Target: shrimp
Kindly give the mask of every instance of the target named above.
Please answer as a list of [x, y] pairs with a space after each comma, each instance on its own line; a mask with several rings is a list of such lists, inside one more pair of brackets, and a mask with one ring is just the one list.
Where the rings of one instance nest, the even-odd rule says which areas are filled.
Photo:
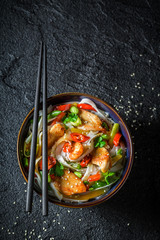
[[90, 130], [96, 131], [100, 131], [103, 130], [102, 125], [101, 127], [102, 123], [99, 117], [96, 115], [90, 112], [85, 110], [81, 110], [80, 115], [80, 116], [82, 119], [83, 120], [88, 122], [82, 125], [83, 126], [78, 127], [79, 129], [91, 131]]
[[94, 154], [93, 153], [92, 163], [93, 164], [100, 166], [101, 170], [103, 173], [107, 172], [110, 167], [111, 169], [111, 162], [110, 158], [109, 153], [106, 148], [102, 147], [103, 148], [97, 148]]
[[75, 160], [81, 156], [83, 152], [84, 148], [83, 150], [83, 145], [79, 142], [74, 142], [71, 150], [69, 156], [70, 160]]
[[64, 127], [59, 123], [55, 124], [48, 130], [48, 147], [49, 149], [58, 138], [63, 136], [64, 134]]
[[77, 177], [74, 173], [68, 170], [64, 170], [64, 174], [61, 178], [60, 191], [61, 192], [66, 195], [70, 195], [75, 194], [86, 192], [86, 187], [81, 179]]

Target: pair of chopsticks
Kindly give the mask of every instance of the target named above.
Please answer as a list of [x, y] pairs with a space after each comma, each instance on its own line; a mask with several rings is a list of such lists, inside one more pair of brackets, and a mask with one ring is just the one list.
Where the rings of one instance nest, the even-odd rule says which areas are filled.
[[43, 87], [43, 136], [42, 157], [42, 169], [43, 167], [42, 176], [42, 214], [44, 215], [48, 215], [48, 156], [47, 149], [48, 145], [47, 140], [47, 88], [46, 57], [46, 49], [45, 44], [41, 43], [38, 70], [37, 82], [35, 100], [35, 105], [33, 123], [33, 129], [31, 147], [30, 163], [29, 167], [28, 184], [27, 189], [26, 210], [27, 212], [31, 212], [32, 208], [33, 194], [34, 183], [35, 165], [36, 153], [37, 141], [38, 119], [39, 115], [40, 95], [41, 81], [41, 77], [42, 75]]

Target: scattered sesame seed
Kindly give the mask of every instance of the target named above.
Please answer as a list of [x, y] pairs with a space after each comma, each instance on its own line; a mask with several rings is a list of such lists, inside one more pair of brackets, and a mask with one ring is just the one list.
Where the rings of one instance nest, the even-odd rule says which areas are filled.
[[131, 223], [127, 223], [127, 226], [131, 225], [129, 224]]
[[115, 88], [116, 91], [117, 87], [117, 85]]
[[63, 226], [63, 229], [65, 229], [65, 226]]
[[60, 225], [60, 222], [57, 223]]
[[45, 228], [46, 227], [43, 227], [43, 231]]
[[42, 236], [40, 235], [37, 237], [40, 238]]
[[11, 234], [9, 231], [8, 234]]
[[58, 212], [57, 215], [58, 216], [59, 216]]
[[41, 198], [40, 201], [41, 202], [42, 202]]
[[148, 124], [149, 125], [151, 125], [150, 121]]
[[46, 231], [47, 231], [47, 229], [43, 230]]
[[18, 224], [16, 223], [18, 222], [14, 222], [14, 225]]
[[24, 182], [24, 185], [26, 185], [26, 182]]
[[144, 97], [143, 93], [141, 96]]
[[51, 237], [50, 240], [54, 240], [54, 237]]
[[137, 84], [138, 85], [140, 85], [139, 81]]
[[154, 90], [154, 87], [152, 87], [152, 90]]
[[142, 57], [144, 55], [141, 54], [138, 56]]
[[131, 77], [135, 76], [135, 73], [133, 73], [130, 75]]
[[9, 229], [6, 230], [9, 232]]
[[24, 190], [24, 192], [27, 192], [27, 190]]
[[158, 98], [160, 95], [160, 94], [158, 94]]
[[14, 235], [14, 232], [11, 233]]
[[68, 213], [70, 213], [70, 210], [68, 210]]
[[36, 223], [36, 220], [34, 220], [34, 223]]
[[133, 96], [132, 94], [131, 98], [135, 97]]
[[43, 223], [46, 223], [46, 221], [43, 221]]
[[35, 235], [35, 232], [32, 234]]
[[137, 159], [137, 156], [134, 157]]
[[151, 60], [148, 61], [151, 62]]
[[56, 220], [53, 220], [54, 223]]
[[16, 219], [20, 218], [18, 217], [17, 215]]
[[0, 228], [3, 230], [4, 228], [5, 227]]
[[29, 240], [31, 237], [32, 236], [29, 236]]
[[81, 219], [78, 220], [81, 221]]

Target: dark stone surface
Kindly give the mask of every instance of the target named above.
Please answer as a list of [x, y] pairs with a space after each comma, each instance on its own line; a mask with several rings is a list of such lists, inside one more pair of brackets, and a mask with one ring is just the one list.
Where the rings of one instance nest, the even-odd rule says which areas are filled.
[[[1, 0], [0, 5], [1, 30], [0, 51], [1, 60], [0, 65], [0, 103], [1, 109], [0, 141], [1, 211], [1, 232], [0, 239], [14, 239], [18, 240], [27, 239], [83, 240], [112, 239], [116, 240], [135, 239], [156, 240], [160, 239], [159, 220], [158, 214], [160, 198], [159, 199], [160, 190], [159, 186], [160, 180], [159, 122], [160, 110], [160, 36], [159, 1], [104, 1], [65, 1], [61, 0], [31, 1], [9, 1]], [[35, 83], [37, 72], [39, 45], [39, 40], [43, 40], [47, 43], [48, 57], [48, 96], [63, 92], [76, 91], [88, 93], [97, 96], [114, 106], [130, 127], [135, 144], [135, 159], [132, 171], [127, 181], [121, 190], [112, 198], [105, 203], [91, 208], [81, 209], [69, 209], [49, 204], [49, 217], [42, 217], [40, 197], [34, 193], [34, 201], [33, 212], [29, 215], [25, 213], [26, 187], [18, 165], [16, 153], [16, 145], [17, 137], [22, 121], [33, 106], [35, 91]]]

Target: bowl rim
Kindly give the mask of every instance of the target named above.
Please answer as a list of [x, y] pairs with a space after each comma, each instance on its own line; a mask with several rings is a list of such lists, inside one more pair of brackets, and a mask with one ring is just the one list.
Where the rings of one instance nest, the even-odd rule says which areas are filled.
[[[134, 149], [130, 131], [126, 123], [112, 106], [99, 98], [91, 95], [89, 94], [77, 92], [66, 92], [58, 94], [57, 94], [47, 98], [47, 102], [48, 102], [57, 97], [65, 96], [68, 95], [72, 96], [75, 95], [87, 97], [94, 99], [100, 102], [106, 106], [112, 111], [114, 112], [121, 122], [127, 133], [130, 144], [130, 154], [128, 162], [128, 166], [126, 170], [125, 174], [119, 183], [113, 191], [112, 191], [107, 195], [104, 194], [101, 198], [95, 199], [95, 201], [91, 202], [86, 201], [86, 202], [75, 205], [71, 204], [73, 203], [65, 202], [58, 202], [51, 199], [48, 199], [48, 201], [60, 206], [74, 208], [80, 208], [89, 207], [97, 205], [106, 201], [116, 194], [124, 184], [126, 181], [131, 171], [132, 165], [133, 165], [134, 155]], [[23, 127], [26, 122], [31, 114], [33, 113], [34, 109], [33, 107], [32, 109], [27, 115], [23, 121], [18, 134], [17, 143], [17, 157], [19, 166], [22, 174], [26, 182], [28, 182], [28, 180], [25, 175], [22, 167], [22, 163], [21, 163], [19, 154], [20, 144], [20, 138]], [[42, 196], [41, 195], [34, 187], [34, 190], [38, 195]]]

